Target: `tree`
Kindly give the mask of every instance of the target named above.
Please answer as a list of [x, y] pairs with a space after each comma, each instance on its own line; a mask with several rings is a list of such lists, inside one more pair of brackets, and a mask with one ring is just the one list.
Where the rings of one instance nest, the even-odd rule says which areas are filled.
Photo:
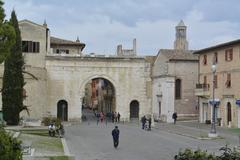
[[4, 3], [0, 0], [0, 63], [2, 63], [10, 52], [11, 45], [12, 46], [15, 42], [15, 34], [14, 29], [9, 23], [9, 22], [4, 19], [5, 17], [3, 6]]
[[17, 125], [19, 122], [19, 115], [22, 110], [26, 109], [26, 106], [23, 105], [23, 99], [24, 101], [23, 93], [24, 81], [23, 72], [24, 60], [22, 54], [22, 44], [19, 26], [15, 11], [12, 11], [10, 22], [10, 23], [14, 28], [16, 36], [15, 41], [15, 43], [11, 48], [9, 56], [6, 59], [4, 65], [3, 86], [2, 91], [3, 113], [3, 117], [7, 124], [12, 125]]

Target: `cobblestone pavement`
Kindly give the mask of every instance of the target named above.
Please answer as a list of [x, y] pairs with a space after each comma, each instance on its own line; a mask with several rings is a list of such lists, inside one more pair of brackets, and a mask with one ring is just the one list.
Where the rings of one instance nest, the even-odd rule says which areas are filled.
[[[206, 150], [209, 152], [218, 152], [218, 149], [226, 144], [226, 139], [206, 140], [201, 140], [196, 138], [195, 134], [199, 132], [200, 128], [192, 127], [186, 124], [184, 129], [184, 124], [179, 124], [175, 125], [171, 124], [156, 124], [156, 128], [151, 131], [145, 131], [139, 128], [138, 124], [119, 124], [120, 132], [120, 144], [118, 149], [114, 149], [112, 142], [111, 131], [114, 127], [114, 124], [110, 123], [106, 125], [105, 123], [101, 123], [97, 126], [96, 122], [86, 122], [76, 125], [70, 126], [66, 126], [66, 139], [69, 149], [72, 154], [76, 156], [76, 160], [172, 160], [174, 156], [180, 149], [189, 148], [197, 149], [198, 148]], [[189, 135], [193, 134], [193, 136], [188, 136], [177, 133], [181, 132], [186, 131], [188, 127]], [[204, 129], [201, 131], [204, 133], [208, 131]]]

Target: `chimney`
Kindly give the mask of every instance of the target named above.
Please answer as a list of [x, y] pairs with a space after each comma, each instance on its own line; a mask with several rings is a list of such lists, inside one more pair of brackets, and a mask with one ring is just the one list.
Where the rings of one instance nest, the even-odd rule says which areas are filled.
[[137, 53], [136, 48], [136, 38], [134, 38], [133, 41], [133, 52], [136, 56]]
[[77, 39], [76, 42], [80, 43], [79, 37], [77, 35]]
[[117, 48], [117, 55], [120, 56], [122, 55], [122, 45], [118, 45]]
[[47, 28], [47, 25], [46, 20], [45, 18], [43, 25], [43, 26]]

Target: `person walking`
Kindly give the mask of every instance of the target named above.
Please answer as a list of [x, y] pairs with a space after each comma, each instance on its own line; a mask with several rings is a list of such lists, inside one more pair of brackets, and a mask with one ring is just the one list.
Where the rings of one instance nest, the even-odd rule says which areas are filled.
[[100, 114], [97, 112], [96, 112], [97, 124], [98, 125], [100, 118]]
[[118, 111], [117, 118], [118, 124], [120, 122], [120, 118], [121, 116], [119, 112]]
[[145, 115], [141, 118], [142, 126], [143, 131], [145, 129], [146, 119]]
[[101, 123], [102, 123], [104, 119], [104, 115], [103, 112], [100, 112], [100, 119]]
[[114, 118], [115, 120], [114, 113], [113, 111], [111, 115], [112, 121], [113, 124], [114, 122]]
[[172, 116], [173, 120], [174, 120], [174, 124], [176, 124], [177, 118], [177, 113], [175, 111]]
[[148, 120], [149, 122], [149, 127], [148, 129], [150, 132], [151, 128], [151, 120], [152, 122], [151, 116]]
[[119, 136], [120, 132], [117, 125], [116, 127], [115, 125], [115, 127], [112, 131], [113, 142], [114, 148], [117, 148], [119, 144]]

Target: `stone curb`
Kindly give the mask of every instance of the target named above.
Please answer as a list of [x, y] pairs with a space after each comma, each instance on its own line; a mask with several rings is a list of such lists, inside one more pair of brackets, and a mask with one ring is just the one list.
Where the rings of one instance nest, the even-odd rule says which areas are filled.
[[62, 146], [63, 144], [64, 155], [69, 157], [70, 158], [72, 159], [70, 160], [74, 160], [74, 158], [75, 160], [74, 155], [71, 155], [68, 147], [66, 142], [65, 138], [61, 138]]
[[[169, 130], [164, 130], [167, 132], [173, 134], [187, 137], [200, 140], [212, 140], [219, 139], [223, 139], [223, 137], [210, 138], [208, 137], [201, 137], [190, 135], [191, 134], [179, 133], [173, 132]], [[152, 128], [157, 129], [159, 129], [159, 127], [155, 125], [156, 126], [152, 126]], [[179, 126], [181, 126], [180, 124]]]
[[180, 135], [183, 136], [195, 139], [202, 140], [210, 140], [223, 139], [223, 137], [217, 137], [213, 138], [207, 137], [200, 137], [187, 134], [181, 133], [177, 133], [169, 131], [166, 131], [172, 134]]
[[13, 138], [18, 138], [20, 136], [20, 132], [15, 132], [13, 136]]

